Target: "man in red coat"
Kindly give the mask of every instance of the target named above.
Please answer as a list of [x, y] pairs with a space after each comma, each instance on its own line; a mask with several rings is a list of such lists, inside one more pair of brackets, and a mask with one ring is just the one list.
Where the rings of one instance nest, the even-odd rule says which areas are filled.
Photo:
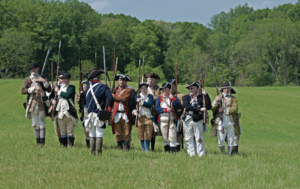
[[[129, 142], [131, 138], [131, 128], [132, 130], [131, 117], [132, 117], [130, 107], [130, 103], [132, 95], [132, 90], [131, 88], [127, 88], [127, 81], [131, 81], [131, 79], [127, 76], [123, 74], [119, 74], [115, 76], [118, 82], [118, 86], [115, 91], [114, 94], [114, 105], [112, 111], [112, 131], [115, 136], [117, 142], [117, 146], [118, 150], [123, 148], [124, 152], [129, 150]], [[122, 147], [123, 141], [124, 143], [124, 147]]]

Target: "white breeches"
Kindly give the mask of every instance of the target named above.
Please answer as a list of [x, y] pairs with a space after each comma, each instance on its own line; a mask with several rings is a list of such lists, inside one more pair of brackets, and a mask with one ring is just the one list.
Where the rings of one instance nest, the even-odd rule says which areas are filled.
[[205, 154], [204, 141], [204, 135], [203, 124], [203, 120], [201, 120], [197, 122], [193, 122], [192, 118], [187, 121], [183, 121], [183, 126], [184, 136], [186, 143], [187, 149], [187, 153], [188, 153], [190, 157], [195, 156], [195, 153], [197, 153], [199, 157], [203, 156]]
[[104, 129], [103, 129], [99, 127], [91, 126], [93, 127], [89, 127], [89, 137], [93, 137], [100, 138], [100, 137], [103, 138], [104, 134]]
[[45, 112], [43, 111], [39, 111], [38, 107], [39, 106], [35, 105], [34, 110], [31, 114], [32, 122], [32, 127], [34, 127], [34, 129], [41, 129], [45, 128], [46, 124], [45, 117], [46, 119]]
[[177, 145], [177, 138], [176, 125], [175, 125], [173, 120], [170, 120], [169, 133], [169, 137], [167, 137], [168, 127], [168, 117], [165, 117], [161, 116], [160, 119], [160, 126], [164, 142], [164, 146], [169, 145], [171, 146], [169, 147], [176, 147]]
[[239, 139], [236, 135], [235, 137], [234, 135], [233, 146], [238, 146], [239, 144], [238, 143]]
[[218, 142], [219, 147], [225, 146], [225, 139], [227, 136], [227, 145], [230, 146], [234, 146], [234, 142], [235, 132], [234, 128], [231, 124], [230, 126], [224, 128], [224, 133], [223, 135], [222, 130], [217, 130]]

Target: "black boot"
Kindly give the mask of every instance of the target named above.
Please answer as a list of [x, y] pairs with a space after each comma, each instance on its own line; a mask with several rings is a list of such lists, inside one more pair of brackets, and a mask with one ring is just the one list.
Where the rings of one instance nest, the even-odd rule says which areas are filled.
[[117, 141], [117, 149], [120, 150], [123, 148], [123, 144], [122, 146], [123, 142], [124, 141]]
[[178, 153], [180, 150], [180, 145], [177, 145], [176, 150]]
[[156, 137], [152, 137], [151, 140], [150, 144], [151, 142], [151, 151], [154, 151], [155, 145], [155, 141]]
[[75, 137], [68, 137], [68, 142], [69, 144], [68, 145], [72, 147], [74, 146]]
[[233, 146], [232, 151], [232, 155], [236, 155], [238, 152], [238, 146]]
[[63, 147], [67, 147], [68, 145], [68, 138], [67, 137], [65, 138], [61, 138], [61, 139], [63, 146]]
[[98, 138], [97, 137], [96, 142], [97, 156], [102, 155], [102, 148], [103, 142], [103, 138]]
[[171, 146], [168, 145], [164, 146], [164, 147], [166, 154], [167, 152], [170, 153], [170, 147]]
[[45, 145], [45, 138], [40, 138], [40, 143], [42, 147]]
[[90, 140], [88, 139], [86, 139], [86, 144], [87, 148], [90, 148]]
[[61, 146], [63, 146], [62, 138], [58, 138], [60, 145]]
[[36, 138], [37, 147], [38, 146], [40, 146], [40, 138]]
[[96, 142], [96, 138], [94, 137], [90, 137], [90, 142], [91, 154], [94, 155], [95, 155]]
[[171, 153], [175, 153], [176, 152], [176, 148], [178, 147], [170, 147], [170, 149]]
[[124, 141], [124, 144], [123, 151], [129, 151], [129, 141]]

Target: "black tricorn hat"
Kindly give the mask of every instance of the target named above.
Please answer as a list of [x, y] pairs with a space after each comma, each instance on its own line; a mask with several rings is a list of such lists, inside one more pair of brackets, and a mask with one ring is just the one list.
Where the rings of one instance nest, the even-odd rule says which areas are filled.
[[[64, 75], [62, 74], [67, 73], [63, 70], [59, 70], [58, 74], [59, 72], [59, 75]], [[57, 75], [57, 72], [55, 72], [54, 75]]]
[[90, 82], [87, 80], [83, 81], [80, 82], [83, 84], [88, 84]]
[[128, 76], [124, 74], [116, 74], [115, 79], [117, 81], [120, 79], [126, 81], [131, 81], [131, 78]]
[[88, 73], [87, 73], [82, 76], [85, 78], [89, 77], [88, 76]]
[[224, 83], [223, 83], [222, 87], [220, 89], [221, 92], [223, 92], [223, 88], [227, 88], [230, 87], [231, 89], [231, 94], [236, 94], [236, 92], [232, 87], [230, 82], [226, 82]]
[[158, 89], [161, 90], [164, 88], [169, 87], [167, 88], [171, 89], [171, 85], [168, 81], [167, 83], [163, 83], [161, 88]]
[[195, 87], [199, 88], [199, 82], [195, 81], [194, 81], [190, 83], [189, 84], [189, 85], [185, 87], [185, 88], [189, 89], [188, 88], [192, 86], [197, 86]]
[[139, 87], [146, 86], [147, 89], [149, 85], [147, 82], [143, 82], [139, 84]]
[[167, 82], [172, 83], [175, 85], [176, 85], [176, 79], [172, 79]]
[[58, 78], [62, 79], [66, 78], [69, 79], [71, 78], [71, 74], [67, 73], [63, 73], [61, 77]]
[[36, 62], [32, 62], [29, 67], [29, 70], [35, 68], [39, 68], [39, 66]]
[[149, 78], [160, 79], [160, 78], [157, 74], [153, 73], [148, 73], [144, 74], [144, 77]]
[[106, 72], [102, 69], [100, 68], [96, 68], [91, 70], [90, 70], [87, 77], [88, 80], [92, 79], [100, 75], [101, 74], [105, 73]]

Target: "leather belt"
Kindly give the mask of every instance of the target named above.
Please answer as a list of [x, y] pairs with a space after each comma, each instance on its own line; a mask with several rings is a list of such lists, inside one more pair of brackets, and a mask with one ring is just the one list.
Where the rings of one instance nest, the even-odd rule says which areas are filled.
[[197, 114], [202, 114], [202, 111], [195, 113], [192, 111], [188, 111], [187, 113], [188, 115]]
[[117, 111], [117, 113], [125, 113], [125, 111]]

